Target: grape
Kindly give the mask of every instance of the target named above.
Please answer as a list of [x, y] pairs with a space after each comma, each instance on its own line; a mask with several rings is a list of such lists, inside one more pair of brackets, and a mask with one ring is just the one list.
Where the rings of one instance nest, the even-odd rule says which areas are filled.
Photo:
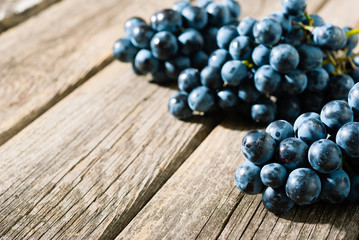
[[229, 52], [232, 58], [238, 60], [246, 60], [250, 59], [253, 49], [254, 44], [252, 39], [250, 37], [244, 36], [238, 36], [232, 40], [229, 46]]
[[190, 56], [202, 49], [204, 42], [204, 40], [200, 32], [196, 31], [198, 30], [187, 28], [183, 33], [178, 36], [178, 40], [180, 47], [180, 52], [185, 55]]
[[212, 89], [218, 89], [223, 86], [223, 82], [221, 78], [220, 71], [220, 69], [216, 67], [210, 66], [205, 66], [207, 67], [203, 68], [200, 74], [200, 80], [202, 85], [205, 86], [206, 86]]
[[152, 53], [157, 59], [162, 60], [167, 60], [176, 55], [178, 50], [178, 45], [177, 40], [174, 34], [171, 33], [166, 31], [162, 31], [155, 34], [151, 40], [150, 45]]
[[309, 118], [305, 120], [304, 120], [297, 130], [297, 134], [298, 138], [310, 145], [317, 140], [321, 139], [325, 139], [327, 135], [325, 126], [324, 125], [320, 120], [313, 118]]
[[252, 103], [258, 100], [260, 96], [260, 92], [258, 91], [254, 85], [253, 81], [252, 81], [249, 79], [244, 79], [242, 84], [239, 86], [238, 93], [238, 97], [242, 100], [248, 103]]
[[191, 3], [187, 1], [177, 1], [177, 3], [176, 1], [172, 7], [172, 11], [173, 10], [179, 13], [180, 14], [182, 14], [183, 9], [189, 6], [191, 6]]
[[229, 86], [239, 86], [244, 78], [247, 76], [247, 69], [245, 65], [240, 61], [236, 60], [230, 60], [232, 61], [227, 61], [224, 65], [221, 70], [221, 76], [224, 82]]
[[276, 214], [281, 214], [287, 212], [294, 207], [294, 202], [289, 198], [288, 197], [283, 189], [280, 188], [278, 189], [267, 187], [262, 196], [263, 203], [267, 210], [268, 210]]
[[282, 140], [279, 145], [278, 158], [279, 156], [279, 162], [290, 171], [300, 167], [304, 167], [306, 165], [308, 149], [309, 149], [308, 145], [303, 141], [300, 139], [292, 137], [289, 137], [289, 138]]
[[210, 111], [211, 110], [215, 107], [215, 97], [211, 90], [208, 88], [204, 86], [199, 86], [197, 87], [191, 91], [188, 97], [188, 104], [190, 108], [194, 111], [203, 112], [205, 113]]
[[222, 1], [222, 4], [226, 6], [228, 8], [230, 15], [230, 16], [232, 19], [236, 19], [240, 16], [241, 10], [240, 6], [238, 2], [233, 0], [226, 0]]
[[200, 85], [200, 76], [198, 70], [194, 68], [187, 68], [180, 73], [178, 79], [178, 88], [182, 91], [189, 93], [196, 87]]
[[275, 103], [271, 100], [267, 98], [261, 98], [255, 102], [256, 103], [252, 105], [251, 110], [251, 116], [254, 121], [258, 123], [269, 123], [273, 121], [274, 121], [276, 115], [277, 109]]
[[270, 94], [276, 91], [277, 88], [281, 80], [281, 76], [278, 72], [274, 71], [270, 65], [265, 65], [261, 67], [255, 72], [254, 78], [254, 82], [256, 89], [262, 93], [266, 93]]
[[140, 48], [146, 48], [150, 45], [150, 41], [155, 33], [152, 28], [147, 25], [142, 24], [133, 28], [133, 30], [131, 36], [131, 41], [134, 46]]
[[206, 8], [208, 15], [208, 21], [210, 25], [218, 27], [222, 26], [229, 23], [231, 20], [231, 18], [229, 10], [227, 6], [221, 4], [216, 2], [213, 2], [209, 4], [208, 5]]
[[324, 49], [331, 50], [336, 50], [340, 48], [346, 41], [346, 37], [344, 33], [340, 28], [330, 24], [326, 24], [315, 28], [314, 29], [312, 33], [313, 35], [313, 42], [318, 46], [319, 46]]
[[308, 153], [308, 160], [312, 168], [317, 171], [321, 173], [330, 173], [334, 171], [339, 168], [339, 167], [342, 162], [342, 153], [339, 147], [333, 141], [326, 139], [322, 139], [313, 143], [310, 147]]
[[132, 37], [133, 29], [138, 26], [141, 25], [146, 25], [146, 22], [141, 18], [137, 17], [133, 17], [129, 19], [125, 22], [125, 33], [128, 38], [130, 38]]
[[312, 112], [306, 112], [308, 113], [304, 113], [298, 117], [295, 121], [293, 126], [294, 130], [295, 134], [296, 133], [299, 127], [306, 119], [313, 118], [320, 120], [320, 115], [318, 113]]
[[297, 50], [292, 46], [288, 44], [280, 44], [278, 45], [272, 49], [270, 56], [270, 65], [277, 71], [281, 73], [287, 73], [293, 70], [298, 66], [299, 62], [299, 54]]
[[209, 57], [208, 61], [208, 65], [211, 66], [219, 68], [223, 68], [221, 67], [227, 62], [231, 60], [231, 57], [228, 51], [224, 49], [218, 49], [212, 53]]
[[247, 133], [243, 138], [241, 148], [244, 155], [247, 160], [254, 163], [259, 165], [267, 162], [273, 157], [275, 150], [276, 143], [274, 139], [269, 134], [264, 131], [260, 130], [252, 130]]
[[275, 163], [269, 163], [271, 164], [264, 165], [260, 173], [261, 180], [264, 185], [268, 187], [277, 188], [285, 184], [287, 176], [287, 172], [285, 166], [284, 168], [281, 164]]
[[305, 12], [306, 6], [306, 0], [282, 0], [282, 8], [284, 12], [290, 15], [295, 16], [301, 15]]
[[192, 67], [198, 69], [198, 70], [202, 70], [208, 64], [208, 60], [209, 56], [203, 51], [198, 51], [196, 54], [191, 57], [191, 61]]
[[327, 87], [329, 80], [329, 75], [325, 69], [321, 67], [317, 67], [319, 68], [315, 68], [307, 72], [307, 76], [308, 80], [307, 89], [310, 91], [322, 91]]
[[249, 194], [256, 194], [262, 192], [263, 188], [263, 185], [260, 178], [260, 172], [261, 168], [252, 163], [248, 161], [246, 161], [238, 167], [235, 174], [235, 184], [239, 190], [240, 189], [243, 192]]
[[[345, 47], [346, 48], [350, 51], [356, 47], [358, 43], [359, 39], [358, 35], [354, 35], [352, 36], [348, 38], [347, 37], [347, 41]], [[349, 27], [344, 27], [343, 29], [346, 34], [348, 32], [353, 29]]]
[[279, 42], [280, 38], [282, 34], [282, 28], [280, 24], [275, 20], [271, 18], [262, 18], [262, 19], [256, 22], [253, 27], [253, 35], [255, 39], [255, 41], [261, 44], [268, 45], [273, 45]]
[[350, 187], [350, 192], [348, 196], [348, 200], [352, 202], [356, 202], [359, 201], [359, 174], [353, 174], [355, 173], [351, 174], [350, 179], [351, 186]]
[[132, 62], [134, 59], [138, 51], [139, 50], [135, 47], [133, 45], [130, 40], [131, 39], [125, 38], [123, 38], [116, 41], [113, 47], [113, 54], [115, 58], [123, 62]]
[[190, 67], [190, 60], [188, 57], [184, 56], [176, 56], [176, 57], [166, 61], [165, 64], [165, 70], [168, 77], [174, 80], [177, 79], [181, 71], [182, 71], [185, 69]]
[[189, 107], [187, 102], [188, 98], [188, 94], [184, 92], [180, 92], [178, 93], [177, 93], [170, 98], [168, 105], [169, 112], [174, 116], [179, 119], [189, 119], [192, 115], [192, 111]]
[[180, 29], [182, 26], [182, 16], [177, 11], [170, 9], [165, 9], [156, 13], [151, 16], [151, 27], [156, 31], [168, 31], [173, 33], [177, 33]]
[[143, 73], [148, 73], [156, 71], [158, 67], [159, 63], [159, 61], [152, 55], [151, 51], [150, 51], [146, 49], [141, 49], [137, 54], [134, 60], [136, 69]]
[[324, 20], [318, 15], [316, 14], [310, 14], [310, 18], [311, 17], [313, 21], [312, 25], [316, 27], [321, 26], [325, 24]]
[[352, 109], [355, 115], [359, 116], [359, 83], [356, 83], [351, 89], [349, 92], [348, 97], [348, 103], [349, 105]]
[[328, 83], [328, 85], [326, 91], [328, 97], [332, 99], [341, 100], [347, 100], [347, 97], [350, 90], [354, 85], [354, 81], [349, 75], [345, 74], [339, 74], [331, 77]]
[[267, 132], [268, 132], [277, 143], [279, 143], [283, 140], [292, 137], [294, 137], [294, 130], [292, 125], [288, 122], [284, 120], [277, 120], [273, 122], [272, 122], [267, 126], [266, 131]]
[[306, 74], [302, 71], [298, 69], [295, 69], [284, 75], [284, 77], [282, 83], [282, 87], [284, 91], [292, 95], [297, 95], [301, 93], [306, 89], [308, 80]]
[[335, 100], [326, 104], [322, 109], [320, 116], [321, 121], [323, 122], [328, 129], [330, 133], [334, 133], [338, 131], [340, 127], [349, 122], [353, 122], [353, 112], [347, 102], [342, 100]]
[[345, 153], [351, 157], [355, 158], [359, 158], [359, 122], [351, 122], [342, 126], [338, 131], [336, 137], [336, 143], [342, 148]]
[[323, 53], [321, 49], [317, 47], [310, 45], [306, 44], [302, 44], [298, 49], [298, 51], [300, 58], [299, 68], [303, 70], [312, 70], [321, 66], [323, 59]]
[[289, 175], [286, 185], [286, 193], [289, 198], [299, 205], [307, 205], [312, 203], [318, 199], [321, 191], [321, 182], [319, 176], [312, 170], [308, 168], [299, 168], [292, 171]]
[[279, 11], [275, 11], [269, 15], [269, 18], [271, 18], [275, 20], [280, 24], [281, 24], [282, 29], [284, 33], [287, 33], [291, 31], [292, 29], [292, 21], [291, 17], [283, 12]]
[[217, 37], [217, 43], [220, 48], [226, 49], [228, 50], [230, 44], [233, 39], [238, 36], [238, 33], [236, 27], [232, 25], [225, 25], [218, 30]]
[[232, 109], [237, 106], [238, 102], [238, 98], [237, 96], [232, 90], [228, 89], [225, 89], [220, 91], [217, 93], [218, 101], [218, 106], [224, 110]]
[[254, 48], [254, 49], [252, 53], [252, 60], [254, 63], [255, 64], [260, 67], [261, 66], [270, 64], [269, 63], [269, 58], [271, 50], [266, 46], [262, 44], [261, 44]]
[[325, 175], [322, 178], [322, 189], [320, 197], [323, 201], [336, 204], [343, 202], [347, 197], [349, 195], [350, 189], [350, 180], [348, 175], [344, 170], [340, 169]]
[[254, 18], [248, 17], [244, 17], [239, 24], [237, 28], [239, 35], [244, 36], [253, 37], [253, 32], [252, 34], [253, 29], [254, 24], [255, 26], [256, 20]]

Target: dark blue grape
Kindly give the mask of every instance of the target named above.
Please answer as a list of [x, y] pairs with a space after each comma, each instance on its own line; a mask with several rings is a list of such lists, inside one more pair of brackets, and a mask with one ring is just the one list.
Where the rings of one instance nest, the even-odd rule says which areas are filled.
[[313, 69], [321, 66], [323, 59], [323, 53], [321, 49], [315, 46], [310, 45], [306, 44], [302, 44], [298, 49], [298, 52], [300, 57], [299, 68], [303, 70], [311, 70]]
[[188, 104], [190, 108], [194, 111], [203, 112], [205, 113], [211, 111], [215, 106], [215, 97], [211, 90], [208, 88], [204, 86], [200, 86], [198, 87], [197, 87], [191, 91], [188, 97]]
[[336, 133], [339, 129], [339, 128], [345, 124], [354, 120], [353, 112], [347, 102], [342, 100], [335, 100], [328, 103], [323, 107], [321, 112], [320, 115], [321, 121], [325, 124], [328, 129], [330, 133]]
[[229, 23], [231, 20], [230, 12], [228, 8], [224, 5], [217, 2], [211, 2], [206, 8], [208, 15], [208, 23], [212, 26], [220, 27], [224, 25]]
[[176, 11], [171, 9], [165, 9], [163, 10], [158, 12], [152, 15], [150, 21], [151, 19], [151, 27], [156, 31], [168, 31], [174, 33], [176, 33], [181, 29], [182, 25], [182, 15]]
[[339, 147], [333, 141], [326, 139], [322, 139], [313, 143], [310, 147], [308, 153], [308, 160], [312, 168], [317, 171], [321, 173], [329, 173], [334, 171], [338, 169], [341, 164], [342, 160], [342, 153]]
[[274, 45], [278, 43], [282, 34], [282, 28], [280, 24], [275, 20], [271, 18], [263, 18], [255, 23], [253, 27], [253, 35], [255, 39], [256, 42], [260, 44], [270, 45]]
[[236, 94], [231, 90], [227, 89], [223, 89], [225, 90], [222, 90], [217, 93], [218, 103], [219, 107], [224, 110], [233, 109], [237, 106], [238, 102], [238, 98]]
[[330, 24], [326, 24], [321, 26], [314, 28], [313, 32], [312, 32], [314, 44], [322, 48], [329, 50], [336, 50], [340, 48], [346, 41], [346, 37], [344, 33], [341, 28], [335, 26]]
[[327, 87], [329, 80], [329, 75], [325, 69], [321, 67], [318, 67], [307, 72], [308, 83], [307, 88], [310, 91], [322, 91]]
[[274, 71], [272, 67], [269, 65], [264, 65], [257, 70], [254, 75], [254, 83], [257, 90], [263, 93], [270, 94], [276, 91], [277, 88], [281, 80], [281, 76], [278, 72]]
[[228, 49], [230, 44], [233, 39], [238, 36], [238, 33], [236, 27], [232, 25], [225, 25], [218, 30], [217, 37], [217, 45], [221, 48], [229, 50]]
[[139, 50], [135, 47], [133, 45], [130, 40], [131, 39], [125, 38], [123, 38], [116, 41], [113, 47], [113, 53], [114, 57], [122, 62], [132, 62], [134, 59], [138, 51]]
[[241, 10], [240, 6], [238, 2], [234, 0], [225, 0], [221, 2], [223, 3], [221, 4], [225, 5], [228, 9], [230, 14], [231, 19], [236, 19], [240, 16], [241, 12]]
[[308, 80], [306, 74], [302, 71], [298, 69], [295, 69], [284, 75], [282, 83], [282, 87], [284, 91], [288, 93], [293, 95], [297, 95], [301, 93], [306, 89]]
[[309, 147], [308, 146], [305, 142], [300, 139], [292, 137], [285, 139], [280, 142], [278, 154], [279, 158], [279, 162], [290, 171], [300, 167], [302, 167], [306, 166], [307, 160], [307, 155]]
[[293, 16], [297, 16], [301, 15], [305, 12], [306, 8], [306, 0], [282, 0], [282, 3], [281, 3], [283, 11], [288, 14]]
[[277, 143], [279, 143], [283, 140], [292, 137], [294, 137], [294, 130], [292, 125], [288, 122], [284, 120], [276, 120], [268, 125], [266, 129], [266, 132], [270, 134]]
[[304, 113], [299, 116], [295, 121], [293, 126], [294, 130], [295, 134], [296, 133], [300, 125], [306, 120], [310, 118], [314, 118], [320, 120], [320, 115], [318, 113], [314, 112], [306, 112], [308, 113]]
[[242, 140], [241, 148], [244, 155], [247, 160], [259, 165], [264, 164], [270, 160], [273, 156], [275, 151], [276, 146], [276, 142], [269, 134], [264, 131], [260, 130], [252, 130], [247, 133]]
[[240, 22], [237, 28], [239, 35], [244, 36], [253, 37], [253, 27], [256, 22], [257, 21], [253, 18], [249, 17], [244, 17]]
[[253, 50], [254, 44], [251, 38], [246, 36], [238, 36], [232, 40], [229, 46], [229, 52], [232, 58], [238, 60], [246, 60], [250, 59], [251, 55]]
[[183, 9], [189, 6], [191, 6], [191, 3], [188, 1], [177, 1], [177, 3], [176, 1], [172, 7], [172, 11], [173, 10], [179, 13], [180, 14], [182, 14]]
[[270, 56], [270, 65], [277, 71], [281, 73], [287, 73], [297, 68], [297, 67], [299, 63], [299, 55], [297, 50], [292, 46], [288, 44], [280, 44], [278, 45], [272, 49]]
[[264, 186], [263, 185], [260, 178], [260, 172], [261, 168], [252, 163], [248, 161], [246, 161], [240, 165], [237, 169], [235, 173], [235, 185], [236, 185], [238, 189], [247, 194], [257, 194], [261, 192], [262, 192]]
[[181, 92], [177, 93], [170, 98], [168, 105], [169, 112], [174, 116], [179, 119], [186, 120], [184, 119], [189, 119], [192, 115], [192, 110], [189, 108], [188, 103], [188, 94], [184, 92]]
[[158, 67], [159, 63], [159, 61], [152, 55], [151, 51], [150, 51], [146, 49], [141, 49], [137, 54], [134, 60], [135, 65], [136, 69], [142, 73], [148, 73], [156, 71]]
[[207, 25], [208, 21], [208, 15], [206, 11], [202, 8], [197, 6], [188, 6], [182, 10], [182, 14], [184, 21], [184, 26], [188, 27], [189, 28], [193, 28], [201, 30], [202, 29]]
[[293, 200], [296, 204], [301, 205], [305, 205], [310, 204], [314, 202], [319, 198], [321, 190], [321, 182], [319, 176], [312, 170], [308, 168], [299, 168], [292, 171], [289, 175], [286, 185], [286, 193], [289, 198]]
[[200, 75], [197, 69], [193, 68], [187, 68], [180, 73], [178, 77], [178, 86], [180, 90], [185, 92], [189, 93], [195, 88], [198, 86], [200, 86]]
[[208, 65], [213, 67], [222, 68], [222, 67], [224, 64], [232, 59], [228, 51], [224, 49], [217, 49], [210, 55], [208, 61]]
[[132, 33], [134, 28], [140, 25], [146, 25], [146, 22], [141, 18], [137, 17], [133, 17], [129, 19], [125, 22], [125, 33], [128, 38], [130, 38], [132, 37]]
[[356, 83], [351, 89], [349, 92], [348, 97], [348, 103], [350, 107], [351, 107], [353, 111], [356, 116], [359, 116], [359, 83]]
[[183, 33], [178, 36], [178, 40], [180, 47], [180, 52], [185, 55], [190, 56], [202, 49], [204, 42], [204, 40], [200, 32], [196, 31], [198, 30], [187, 28], [189, 29], [184, 30]]
[[218, 89], [223, 86], [223, 81], [222, 81], [219, 68], [210, 66], [205, 66], [207, 67], [203, 68], [200, 74], [200, 76], [201, 84], [208, 87], [212, 89]]
[[140, 48], [148, 48], [148, 47], [150, 44], [150, 42], [155, 33], [152, 28], [147, 25], [141, 24], [134, 28], [133, 27], [133, 31], [131, 35], [131, 41], [134, 46]]
[[320, 196], [321, 200], [331, 203], [336, 204], [343, 202], [347, 197], [349, 195], [350, 189], [350, 180], [348, 175], [344, 170], [340, 169], [337, 170], [332, 172], [328, 174], [322, 176], [322, 188]]
[[351, 122], [342, 126], [338, 131], [336, 137], [336, 142], [342, 149], [345, 153], [351, 157], [355, 158], [359, 158], [359, 122]]
[[354, 81], [349, 75], [345, 74], [340, 74], [336, 75], [332, 75], [330, 79], [326, 90], [327, 94], [327, 96], [333, 100], [335, 99], [338, 100], [347, 100], [348, 94], [350, 90], [354, 85]]
[[176, 54], [177, 54], [178, 48], [177, 37], [176, 39], [175, 35], [167, 31], [163, 31], [155, 34], [151, 40], [150, 45], [152, 53], [157, 59], [163, 60], [167, 60], [169, 59]]
[[[354, 35], [352, 36], [348, 38], [347, 37], [347, 41], [345, 47], [346, 48], [350, 51], [352, 50], [357, 46], [359, 39], [358, 35]], [[353, 29], [349, 27], [344, 27], [343, 29], [346, 34], [348, 32]]]
[[218, 30], [218, 28], [214, 27], [210, 27], [202, 31], [203, 38], [205, 39], [203, 50], [210, 55], [211, 53], [217, 49], [218, 49], [217, 41], [216, 41]]
[[165, 85], [173, 82], [173, 80], [168, 77], [165, 70], [164, 62], [159, 62], [159, 65], [156, 71], [152, 72], [151, 71], [152, 78], [151, 82], [154, 83], [161, 84]]
[[328, 64], [324, 64], [322, 67], [326, 70], [328, 74], [332, 74], [335, 73], [336, 70], [333, 64], [331, 63], [326, 63]]
[[320, 139], [325, 139], [327, 135], [325, 126], [324, 125], [320, 120], [314, 118], [311, 118], [304, 120], [297, 130], [297, 134], [298, 138], [310, 145], [314, 142]]
[[255, 65], [259, 66], [259, 67], [264, 65], [268, 65], [269, 63], [269, 58], [271, 50], [271, 49], [266, 46], [262, 44], [261, 44], [254, 48], [254, 49], [252, 53], [252, 59]]
[[261, 180], [264, 185], [268, 187], [277, 188], [285, 184], [287, 177], [287, 171], [285, 167], [280, 164], [276, 163], [270, 163], [265, 165], [264, 165], [260, 173]]
[[294, 202], [289, 198], [288, 197], [285, 192], [283, 188], [277, 189], [273, 189], [275, 188], [267, 187], [262, 196], [263, 203], [266, 208], [267, 209], [275, 214], [280, 214], [285, 213], [292, 209], [294, 206]]
[[252, 105], [251, 110], [251, 116], [254, 121], [258, 123], [268, 123], [273, 122], [276, 116], [277, 108], [275, 104], [271, 99], [267, 98], [260, 98], [260, 99], [256, 101], [256, 103]]
[[247, 76], [247, 69], [245, 65], [240, 61], [236, 60], [230, 60], [224, 64], [221, 70], [221, 76], [224, 82], [229, 86], [239, 86], [244, 78]]
[[185, 69], [190, 67], [190, 60], [188, 57], [184, 56], [176, 56], [176, 57], [166, 61], [165, 64], [165, 71], [168, 77], [174, 80], [177, 80], [178, 77], [181, 72]]

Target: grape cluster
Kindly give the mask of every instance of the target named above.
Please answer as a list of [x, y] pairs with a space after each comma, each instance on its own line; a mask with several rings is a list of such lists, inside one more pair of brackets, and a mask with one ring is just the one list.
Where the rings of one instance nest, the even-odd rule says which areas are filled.
[[241, 147], [246, 161], [239, 166], [235, 174], [235, 184], [243, 192], [249, 194], [257, 194], [263, 192], [262, 198], [265, 206], [268, 210], [278, 214], [289, 211], [295, 205], [309, 205], [320, 200], [334, 204], [341, 203], [346, 199], [353, 201], [359, 201], [359, 82], [350, 89], [347, 101], [341, 100], [333, 100], [324, 105], [319, 114], [314, 112], [305, 113], [299, 116], [292, 126], [287, 120], [276, 120], [269, 124], [265, 130], [253, 130], [247, 133], [243, 139]]

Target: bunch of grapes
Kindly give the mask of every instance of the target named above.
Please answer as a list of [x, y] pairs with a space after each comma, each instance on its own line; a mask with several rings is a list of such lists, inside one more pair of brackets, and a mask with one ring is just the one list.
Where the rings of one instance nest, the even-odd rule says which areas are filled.
[[334, 204], [342, 203], [345, 199], [352, 201], [359, 201], [359, 195], [359, 168], [359, 82], [351, 88], [347, 101], [341, 100], [333, 100], [324, 105], [320, 113], [310, 112], [300, 115], [295, 121], [293, 126], [286, 120], [276, 120], [269, 124], [265, 130], [255, 130], [248, 132], [242, 141], [242, 151], [245, 157], [246, 161], [239, 166], [235, 174], [235, 183], [240, 190], [248, 194], [258, 194], [264, 190], [262, 197], [264, 205], [268, 210], [278, 214], [289, 211], [295, 205], [309, 205], [320, 200]]

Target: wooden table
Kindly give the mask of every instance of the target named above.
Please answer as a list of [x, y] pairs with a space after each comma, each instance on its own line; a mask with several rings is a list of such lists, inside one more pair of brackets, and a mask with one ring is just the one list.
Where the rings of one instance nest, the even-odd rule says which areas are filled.
[[[133, 74], [129, 65], [113, 61], [111, 50], [114, 41], [124, 35], [123, 24], [126, 19], [135, 15], [148, 19], [156, 10], [171, 6], [174, 1], [146, 0], [31, 0], [2, 0], [0, 4], [0, 51], [0, 120], [0, 239], [218, 239], [327, 239], [357, 239], [359, 235], [359, 206], [355, 204], [328, 205], [322, 203], [307, 207], [296, 207], [290, 212], [279, 217], [267, 211], [261, 203], [261, 195], [252, 196], [242, 194], [234, 185], [234, 171], [243, 160], [240, 150], [241, 139], [247, 130], [256, 127], [239, 119], [215, 117], [205, 119], [197, 118], [190, 122], [177, 121], [167, 111], [168, 98], [177, 90], [148, 83], [149, 77], [138, 77]], [[326, 21], [342, 26], [359, 26], [359, 0], [308, 0], [309, 13], [318, 12]], [[280, 0], [241, 0], [243, 16], [262, 17], [280, 8]]]

